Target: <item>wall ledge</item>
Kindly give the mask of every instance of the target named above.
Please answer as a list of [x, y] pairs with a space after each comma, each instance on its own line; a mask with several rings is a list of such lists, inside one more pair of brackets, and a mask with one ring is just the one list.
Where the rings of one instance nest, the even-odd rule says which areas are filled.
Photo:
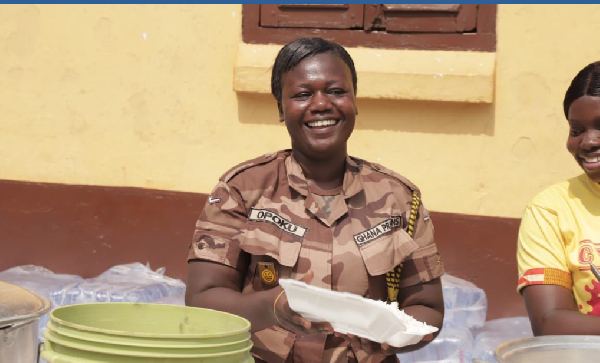
[[[353, 58], [358, 75], [358, 98], [373, 99], [419, 100], [476, 103], [492, 103], [494, 96], [494, 86], [496, 53], [486, 52], [399, 50], [364, 48], [351, 48], [346, 48]], [[236, 62], [234, 67], [233, 88], [236, 92], [263, 93], [270, 94], [271, 66], [281, 45], [262, 45], [239, 43]]]

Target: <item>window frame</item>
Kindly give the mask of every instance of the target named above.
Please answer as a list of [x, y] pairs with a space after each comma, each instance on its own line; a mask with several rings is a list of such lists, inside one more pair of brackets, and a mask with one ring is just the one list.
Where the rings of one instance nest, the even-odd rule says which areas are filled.
[[[242, 4], [242, 41], [251, 44], [286, 44], [300, 37], [308, 37], [319, 36], [342, 45], [350, 47], [361, 47], [395, 49], [428, 50], [473, 51], [496, 52], [496, 24], [497, 4], [477, 4], [477, 19], [476, 32], [470, 33], [389, 33], [385, 31], [367, 31], [359, 29], [276, 28], [260, 27], [260, 18], [261, 4]], [[369, 12], [368, 7], [375, 7], [379, 4], [365, 4], [365, 14]]]

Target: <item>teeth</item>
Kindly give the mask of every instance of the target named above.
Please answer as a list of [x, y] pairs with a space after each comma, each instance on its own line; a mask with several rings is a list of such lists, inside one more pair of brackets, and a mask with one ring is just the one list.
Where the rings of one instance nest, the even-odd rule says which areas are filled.
[[336, 121], [334, 120], [319, 120], [321, 121], [317, 121], [309, 122], [308, 125], [310, 127], [316, 127], [331, 126], [336, 124]]
[[600, 158], [598, 157], [585, 157], [584, 155], [583, 159], [584, 157], [585, 162], [592, 163], [598, 162]]

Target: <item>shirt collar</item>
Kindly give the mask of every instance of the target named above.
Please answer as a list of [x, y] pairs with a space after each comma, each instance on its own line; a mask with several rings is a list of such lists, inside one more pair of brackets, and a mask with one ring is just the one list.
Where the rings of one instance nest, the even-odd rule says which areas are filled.
[[[356, 161], [349, 156], [346, 156], [346, 161], [342, 191], [344, 198], [349, 198], [355, 195], [364, 189], [362, 179], [360, 173], [360, 168]], [[309, 191], [308, 184], [301, 168], [300, 164], [296, 161], [291, 153], [286, 159], [285, 163], [289, 185], [299, 193], [306, 197]]]
[[590, 179], [587, 175], [587, 174], [584, 173], [579, 177], [583, 180], [584, 184], [588, 185], [588, 186], [592, 191], [594, 193], [598, 195], [600, 194], [600, 184], [596, 183]]

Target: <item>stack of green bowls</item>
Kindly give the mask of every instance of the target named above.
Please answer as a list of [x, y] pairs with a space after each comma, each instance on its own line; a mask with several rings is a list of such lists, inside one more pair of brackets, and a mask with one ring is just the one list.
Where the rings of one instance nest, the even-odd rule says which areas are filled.
[[45, 335], [44, 347], [40, 356], [50, 363], [208, 363], [249, 363], [254, 361], [251, 355], [250, 324], [248, 320], [238, 316], [214, 310], [181, 306], [139, 303], [99, 303], [73, 305], [57, 308], [51, 312]]

